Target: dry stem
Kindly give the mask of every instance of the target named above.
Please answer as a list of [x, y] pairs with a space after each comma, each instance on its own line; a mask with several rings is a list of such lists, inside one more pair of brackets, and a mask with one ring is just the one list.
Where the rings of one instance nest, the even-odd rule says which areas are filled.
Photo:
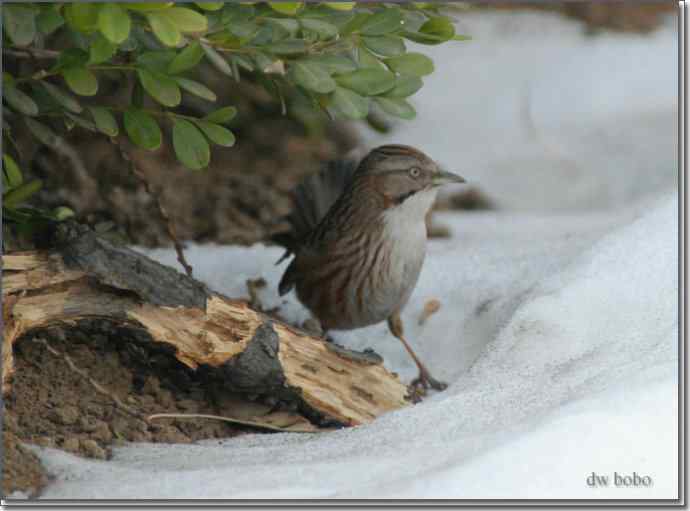
[[119, 142], [115, 142], [119, 149], [122, 157], [125, 161], [129, 163], [131, 171], [136, 178], [143, 184], [147, 193], [153, 198], [159, 212], [159, 214], [165, 225], [168, 235], [173, 243], [177, 256], [177, 260], [183, 267], [187, 275], [192, 277], [193, 272], [193, 268], [187, 261], [184, 255], [184, 248], [177, 235], [174, 225], [161, 201], [160, 195], [153, 190], [144, 173], [139, 170], [132, 159]]

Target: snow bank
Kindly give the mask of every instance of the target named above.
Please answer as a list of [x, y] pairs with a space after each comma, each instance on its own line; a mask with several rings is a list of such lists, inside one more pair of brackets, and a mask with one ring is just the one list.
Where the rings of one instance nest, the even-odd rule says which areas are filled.
[[[370, 425], [323, 435], [252, 435], [191, 445], [134, 445], [115, 449], [113, 461], [83, 460], [59, 451], [34, 448], [56, 479], [44, 492], [43, 498], [626, 498], [674, 498], [677, 493], [677, 238], [675, 90], [676, 34], [672, 25], [649, 36], [613, 35], [585, 37], [578, 23], [543, 14], [484, 13], [462, 16], [462, 31], [472, 34], [475, 41], [434, 49], [437, 69], [416, 100], [420, 114], [416, 123], [401, 125], [392, 137], [372, 137], [371, 144], [392, 140], [418, 145], [450, 168], [468, 177], [510, 211], [441, 214], [438, 219], [452, 230], [452, 238], [432, 241], [419, 284], [403, 316], [409, 338], [434, 373], [452, 385], [420, 404], [385, 416]], [[198, 277], [228, 296], [246, 296], [245, 279], [263, 276], [269, 284], [260, 296], [266, 306], [280, 305], [282, 314], [296, 322], [307, 317], [292, 295], [280, 300], [275, 289], [283, 268], [272, 265], [282, 252], [274, 247], [192, 247], [186, 253]], [[374, 347], [405, 381], [415, 376], [414, 366], [383, 324], [354, 332], [335, 333], [338, 341], [355, 348]], [[615, 473], [651, 477], [651, 487], [620, 488], [611, 480]], [[437, 297], [443, 305], [422, 327], [416, 323], [425, 301]], [[591, 488], [586, 481], [593, 474], [610, 478], [608, 487]], [[171, 250], [156, 250], [152, 256], [176, 267]]]
[[[111, 462], [83, 461], [60, 451], [39, 450], [42, 459], [59, 480], [44, 493], [45, 498], [205, 498], [410, 497], [419, 498], [674, 497], [676, 489], [677, 252], [677, 201], [668, 197], [652, 211], [600, 238], [608, 221], [567, 217], [546, 221], [538, 231], [532, 218], [496, 216], [482, 220], [509, 223], [514, 235], [495, 236], [493, 232], [471, 226], [472, 217], [444, 216], [455, 233], [451, 240], [433, 242], [430, 258], [404, 317], [416, 345], [431, 367], [452, 382], [449, 389], [414, 407], [384, 416], [373, 424], [325, 435], [252, 435], [227, 441], [175, 446], [139, 445], [117, 449]], [[277, 284], [280, 268], [265, 272], [280, 251], [268, 248], [195, 247], [187, 254], [203, 279], [222, 291], [242, 295], [243, 279], [261, 274], [269, 281], [268, 297]], [[374, 327], [338, 338], [352, 344], [372, 345], [385, 354], [387, 364], [407, 377], [414, 373], [400, 346], [380, 327]], [[585, 481], [592, 472], [613, 477], [613, 472], [650, 476], [655, 484], [649, 488], [589, 488]], [[425, 299], [439, 296], [443, 308], [421, 328], [415, 322]], [[296, 318], [303, 312], [294, 302], [286, 310]], [[172, 262], [172, 253], [156, 252], [163, 261]]]

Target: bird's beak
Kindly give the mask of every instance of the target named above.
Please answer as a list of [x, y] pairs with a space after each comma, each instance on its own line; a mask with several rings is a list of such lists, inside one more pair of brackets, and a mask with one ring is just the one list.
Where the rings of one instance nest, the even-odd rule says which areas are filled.
[[452, 183], [465, 183], [466, 181], [464, 178], [456, 174], [446, 171], [438, 170], [440, 171], [433, 176], [432, 180], [433, 186], [439, 186]]

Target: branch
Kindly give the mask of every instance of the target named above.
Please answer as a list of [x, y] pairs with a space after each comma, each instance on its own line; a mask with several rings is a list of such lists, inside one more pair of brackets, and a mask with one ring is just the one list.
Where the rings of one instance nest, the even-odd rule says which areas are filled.
[[143, 185], [147, 193], [153, 198], [158, 210], [160, 216], [166, 228], [168, 235], [173, 243], [177, 255], [177, 259], [184, 269], [187, 275], [191, 277], [193, 273], [193, 268], [187, 261], [184, 254], [184, 248], [177, 235], [174, 225], [162, 203], [160, 196], [153, 190], [145, 175], [137, 167], [127, 152], [125, 151], [120, 142], [115, 141], [122, 158], [130, 165], [130, 169], [132, 173]]

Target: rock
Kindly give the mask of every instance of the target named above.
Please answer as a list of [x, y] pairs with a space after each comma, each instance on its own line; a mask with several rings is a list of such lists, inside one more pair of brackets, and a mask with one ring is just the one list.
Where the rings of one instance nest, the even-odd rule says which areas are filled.
[[160, 392], [160, 383], [157, 377], [149, 377], [145, 382], [142, 388], [142, 392], [147, 394], [156, 395]]
[[33, 439], [33, 442], [40, 446], [45, 447], [54, 448], [55, 446], [55, 442], [53, 438], [48, 436], [40, 436]]
[[181, 409], [191, 413], [199, 411], [199, 403], [193, 400], [189, 399], [185, 399], [178, 401], [177, 405]]
[[81, 439], [80, 444], [81, 448], [86, 455], [90, 457], [103, 460], [107, 459], [107, 454], [105, 450], [99, 446], [97, 442], [91, 439]]
[[49, 413], [49, 418], [55, 422], [65, 425], [70, 425], [75, 423], [79, 417], [79, 413], [76, 407], [69, 405], [54, 409]]
[[157, 396], [159, 404], [164, 408], [171, 408], [173, 405], [173, 401], [171, 392], [167, 390], [161, 390]]
[[105, 443], [112, 441], [113, 436], [107, 424], [101, 421], [97, 421], [91, 434], [92, 438], [98, 441]]
[[75, 453], [78, 453], [79, 449], [79, 439], [76, 437], [69, 437], [65, 438], [61, 446], [63, 450]]

